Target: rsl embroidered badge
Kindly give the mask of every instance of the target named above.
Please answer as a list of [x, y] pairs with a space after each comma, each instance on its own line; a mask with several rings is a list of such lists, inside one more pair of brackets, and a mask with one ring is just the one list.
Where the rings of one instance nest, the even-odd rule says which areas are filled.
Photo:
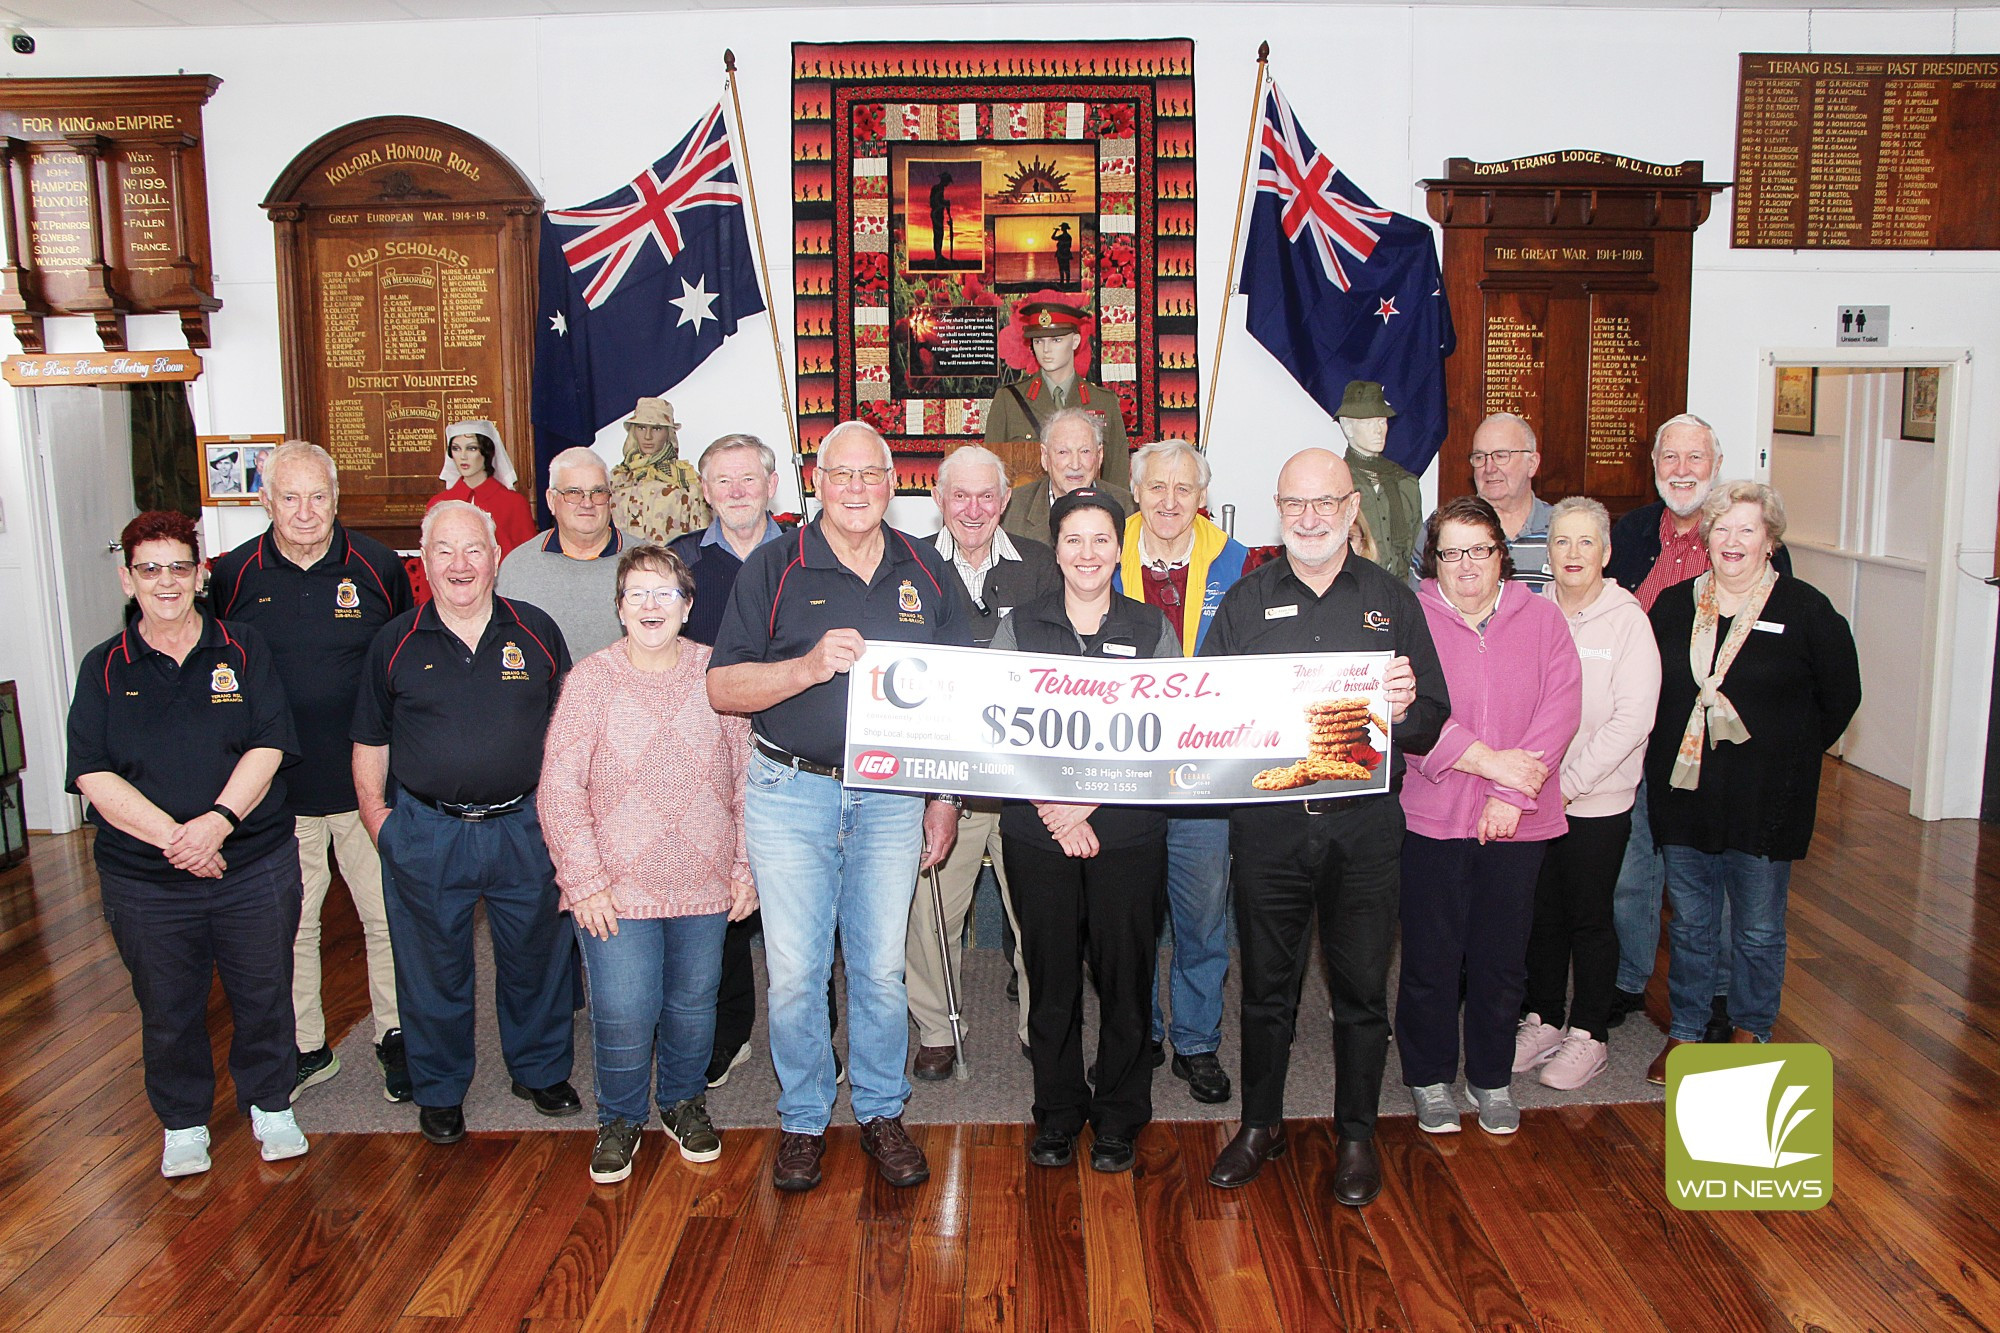
[[915, 613], [921, 610], [921, 602], [918, 592], [910, 581], [906, 579], [902, 583], [898, 591], [898, 605], [900, 610], [906, 613]]
[[228, 694], [236, 692], [238, 688], [238, 681], [231, 667], [226, 663], [218, 663], [211, 673], [211, 691], [217, 694]]
[[523, 652], [516, 643], [510, 641], [504, 645], [501, 655], [501, 661], [504, 669], [511, 671], [522, 671], [525, 667], [525, 660]]
[[338, 583], [336, 591], [336, 606], [346, 611], [359, 607], [359, 591], [353, 580], [344, 578]]

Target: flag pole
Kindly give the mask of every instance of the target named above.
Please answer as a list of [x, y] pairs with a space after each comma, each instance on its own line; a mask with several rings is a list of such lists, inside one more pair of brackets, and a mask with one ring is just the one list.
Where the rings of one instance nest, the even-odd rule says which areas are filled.
[[798, 430], [790, 399], [788, 375], [776, 322], [776, 313], [768, 277], [768, 268], [748, 149], [735, 77], [735, 58], [732, 50], [725, 48], [723, 60], [735, 118], [737, 146], [742, 158], [745, 191], [748, 199], [758, 258], [758, 276], [769, 322], [782, 403], [790, 442], [790, 455], [794, 470], [801, 515], [805, 513], [807, 496], [803, 475], [803, 460]]
[[1270, 46], [1267, 40], [1259, 45], [1249, 133], [1247, 137], [1228, 260], [1225, 266], [1225, 293], [1219, 308], [1220, 316], [1208, 392], [1198, 444], [1198, 448], [1205, 453], [1215, 404], [1229, 300], [1235, 289], [1235, 269], [1250, 168], [1255, 153]]

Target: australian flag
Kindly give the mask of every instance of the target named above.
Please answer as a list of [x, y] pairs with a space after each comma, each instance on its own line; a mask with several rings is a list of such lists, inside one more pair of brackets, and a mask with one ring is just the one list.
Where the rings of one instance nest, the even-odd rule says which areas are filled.
[[638, 397], [662, 395], [685, 378], [735, 331], [741, 319], [764, 310], [725, 121], [718, 103], [674, 149], [620, 190], [582, 207], [549, 211], [542, 219], [539, 259], [539, 305], [533, 385], [537, 472], [545, 480], [548, 460], [565, 448], [591, 444], [598, 430], [631, 412]]
[[1429, 225], [1378, 207], [1314, 147], [1273, 82], [1264, 105], [1256, 195], [1239, 284], [1248, 297], [1248, 329], [1330, 415], [1336, 414], [1348, 381], [1378, 381], [1398, 415], [1390, 421], [1386, 455], [1414, 474], [1422, 474], [1437, 453], [1447, 429], [1444, 359], [1455, 348], [1455, 336]]

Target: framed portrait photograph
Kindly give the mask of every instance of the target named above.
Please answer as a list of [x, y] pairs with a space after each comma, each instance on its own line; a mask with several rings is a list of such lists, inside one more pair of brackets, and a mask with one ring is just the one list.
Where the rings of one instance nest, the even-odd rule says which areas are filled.
[[1937, 411], [1941, 374], [1940, 367], [1909, 367], [1904, 370], [1902, 406], [1901, 438], [1913, 441], [1936, 442]]
[[1772, 428], [1775, 434], [1815, 435], [1817, 367], [1777, 367], [1775, 373]]
[[269, 455], [285, 438], [282, 434], [255, 435], [201, 436], [196, 440], [201, 453], [201, 502], [205, 507], [259, 504]]

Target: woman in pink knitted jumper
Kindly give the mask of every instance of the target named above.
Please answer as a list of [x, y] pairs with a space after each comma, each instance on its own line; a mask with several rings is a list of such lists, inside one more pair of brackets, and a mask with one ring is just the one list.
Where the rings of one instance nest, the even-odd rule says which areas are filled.
[[688, 1161], [713, 1161], [722, 1149], [704, 1104], [725, 925], [756, 910], [757, 896], [746, 857], [742, 813], [749, 730], [746, 718], [714, 713], [706, 698], [707, 647], [679, 637], [692, 605], [694, 580], [681, 561], [661, 546], [631, 548], [618, 562], [615, 599], [625, 637], [573, 666], [549, 728], [537, 804], [565, 909], [574, 916], [589, 976], [599, 1134], [590, 1169], [594, 1182], [625, 1180], [650, 1113], [648, 1084], [657, 1058], [656, 1093], [665, 1129]]

